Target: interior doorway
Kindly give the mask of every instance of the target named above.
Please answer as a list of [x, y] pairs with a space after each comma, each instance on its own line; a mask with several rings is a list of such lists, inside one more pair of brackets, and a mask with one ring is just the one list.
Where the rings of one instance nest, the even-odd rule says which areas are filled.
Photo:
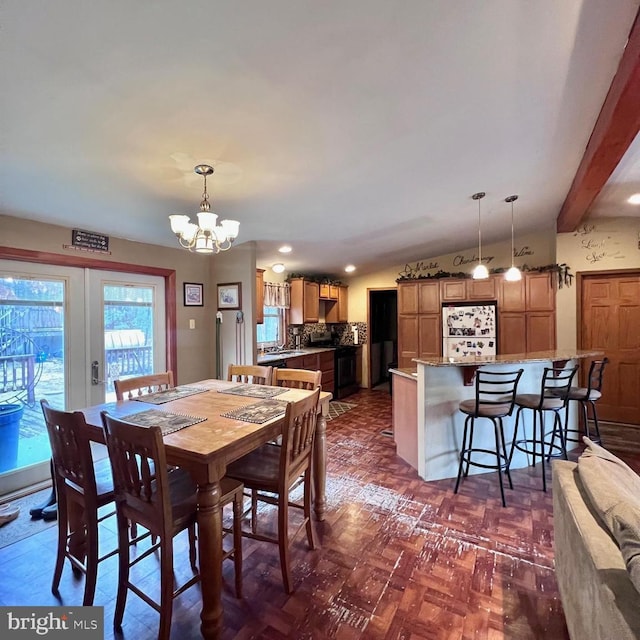
[[391, 288], [368, 289], [369, 358], [368, 365], [369, 389], [390, 389], [390, 377], [387, 369], [393, 366], [397, 366], [397, 288]]

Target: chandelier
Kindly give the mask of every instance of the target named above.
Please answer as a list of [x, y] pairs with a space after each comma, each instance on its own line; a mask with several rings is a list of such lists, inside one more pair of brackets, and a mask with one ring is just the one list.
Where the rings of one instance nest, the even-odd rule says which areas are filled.
[[200, 210], [197, 214], [198, 224], [191, 223], [189, 215], [174, 214], [169, 216], [171, 229], [176, 235], [181, 246], [193, 252], [208, 254], [217, 253], [230, 249], [239, 231], [239, 221], [222, 219], [218, 225], [217, 220], [218, 216], [210, 211], [209, 197], [207, 191], [207, 176], [214, 173], [213, 167], [201, 163], [194, 168], [195, 173], [203, 176], [204, 182], [203, 198], [200, 204]]

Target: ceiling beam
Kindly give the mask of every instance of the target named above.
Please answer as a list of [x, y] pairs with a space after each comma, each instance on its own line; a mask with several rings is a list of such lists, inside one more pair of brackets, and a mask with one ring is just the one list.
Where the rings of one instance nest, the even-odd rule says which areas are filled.
[[640, 10], [637, 15], [617, 70], [589, 140], [583, 157], [557, 219], [557, 232], [570, 232], [576, 229], [584, 218], [589, 208], [602, 189], [640, 130]]

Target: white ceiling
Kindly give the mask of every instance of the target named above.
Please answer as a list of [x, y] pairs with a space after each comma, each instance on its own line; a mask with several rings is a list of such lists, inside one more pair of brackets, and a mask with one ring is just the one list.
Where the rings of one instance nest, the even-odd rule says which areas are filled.
[[[208, 186], [215, 213], [241, 221], [238, 242], [256, 241], [259, 267], [282, 259], [275, 249], [285, 241], [295, 248], [285, 260], [288, 272], [339, 273], [351, 261], [361, 273], [474, 246], [477, 239], [477, 205], [469, 196], [482, 189], [483, 242], [499, 241], [510, 233], [510, 209], [503, 198], [516, 193], [516, 233], [554, 226], [615, 73], [639, 5], [639, 0], [403, 0], [233, 0], [153, 0], [90, 2], [83, 0], [5, 0], [1, 9], [0, 68], [0, 212], [172, 247], [177, 246], [166, 217], [173, 213], [196, 214], [203, 184], [192, 168], [203, 161], [216, 168]], [[593, 206], [606, 215], [623, 215], [619, 198], [630, 189], [640, 191], [638, 162], [629, 156]]]

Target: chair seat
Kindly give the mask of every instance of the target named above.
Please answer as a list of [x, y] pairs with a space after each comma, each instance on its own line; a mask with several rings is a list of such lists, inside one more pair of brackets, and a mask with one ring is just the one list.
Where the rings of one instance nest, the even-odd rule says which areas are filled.
[[258, 486], [262, 488], [270, 487], [277, 488], [281, 453], [281, 447], [274, 444], [268, 443], [251, 452], [238, 460], [230, 464], [227, 469], [227, 476], [234, 479], [240, 480], [246, 486], [250, 488], [254, 486]]
[[593, 389], [589, 390], [588, 388], [571, 388], [568, 394], [568, 400], [576, 400], [595, 401], [599, 399], [602, 395], [600, 391]]
[[564, 401], [562, 398], [551, 396], [545, 396], [541, 402], [541, 398], [539, 394], [517, 394], [515, 400], [515, 404], [523, 408], [547, 410], [557, 410], [564, 407]]
[[503, 417], [508, 416], [511, 409], [511, 402], [496, 404], [480, 404], [476, 412], [476, 399], [470, 399], [461, 402], [459, 406], [460, 411], [468, 415], [479, 417]]

